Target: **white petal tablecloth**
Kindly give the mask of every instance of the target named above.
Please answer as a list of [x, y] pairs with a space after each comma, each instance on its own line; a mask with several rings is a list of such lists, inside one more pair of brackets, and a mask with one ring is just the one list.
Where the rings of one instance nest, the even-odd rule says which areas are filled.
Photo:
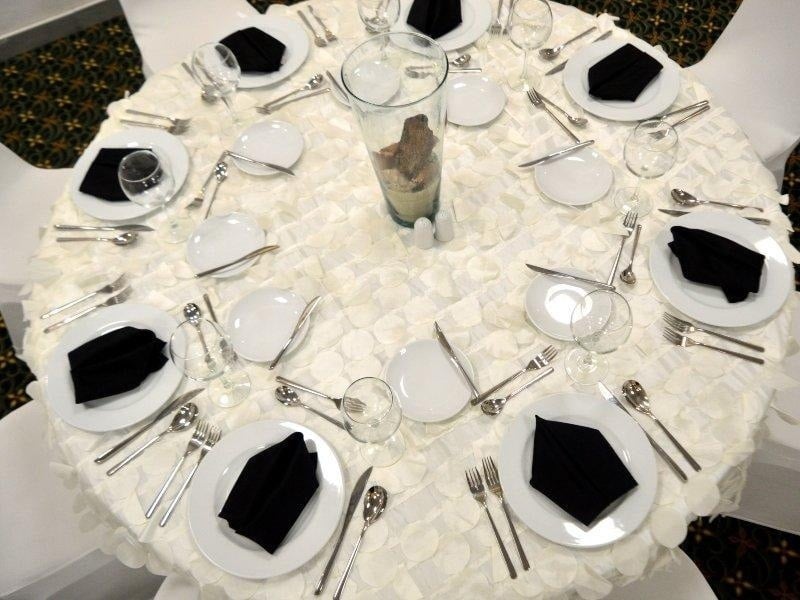
[[[305, 137], [306, 152], [295, 167], [298, 177], [255, 178], [234, 169], [214, 205], [216, 215], [235, 209], [251, 213], [282, 247], [237, 278], [196, 283], [185, 260], [184, 247], [163, 244], [151, 233], [135, 247], [119, 248], [104, 244], [55, 244], [53, 230], [47, 230], [32, 268], [35, 280], [25, 309], [32, 323], [25, 341], [25, 359], [39, 375], [62, 332], [45, 335], [38, 314], [121, 270], [132, 275], [135, 299], [179, 314], [181, 305], [209, 291], [221, 319], [237, 299], [264, 284], [289, 288], [307, 298], [324, 295], [304, 345], [286, 360], [281, 373], [339, 395], [355, 377], [378, 374], [397, 349], [411, 340], [430, 337], [436, 319], [454, 344], [466, 350], [484, 388], [515, 370], [551, 341], [526, 322], [522, 300], [531, 276], [524, 262], [583, 269], [602, 277], [610, 267], [616, 247], [615, 225], [619, 220], [607, 198], [584, 210], [562, 206], [541, 197], [530, 173], [513, 166], [567, 143], [561, 132], [518, 93], [511, 96], [502, 115], [487, 128], [448, 127], [445, 148], [443, 199], [453, 205], [457, 220], [455, 240], [424, 252], [413, 247], [411, 231], [401, 230], [388, 218], [353, 116], [328, 95], [290, 105], [274, 116], [297, 125]], [[559, 547], [518, 526], [533, 569], [510, 581], [485, 517], [464, 485], [463, 470], [484, 455], [497, 455], [500, 438], [516, 414], [541, 395], [569, 388], [560, 362], [553, 377], [509, 404], [504, 414], [493, 420], [472, 409], [443, 424], [427, 425], [406, 421], [402, 427], [407, 449], [400, 463], [372, 474], [390, 493], [389, 510], [369, 532], [347, 590], [347, 597], [385, 599], [510, 597], [604, 597], [615, 584], [638, 578], [658, 564], [684, 539], [687, 524], [698, 515], [716, 514], [734, 506], [773, 391], [788, 384], [779, 367], [787, 345], [790, 309], [798, 303], [796, 293], [774, 320], [740, 334], [767, 347], [768, 366], [760, 367], [712, 353], [669, 347], [661, 338], [658, 322], [666, 305], [653, 286], [647, 267], [648, 246], [668, 220], [658, 211], [646, 217], [636, 267], [640, 283], [625, 293], [632, 304], [635, 326], [629, 344], [612, 356], [612, 383], [634, 376], [648, 389], [656, 411], [704, 466], [685, 486], [659, 461], [659, 486], [653, 511], [636, 532], [611, 546], [586, 552]], [[95, 516], [111, 529], [106, 548], [132, 567], [144, 564], [155, 573], [180, 572], [199, 581], [205, 598], [290, 598], [310, 596], [328, 553], [327, 549], [298, 571], [269, 581], [247, 581], [222, 572], [203, 557], [192, 542], [183, 501], [166, 529], [147, 522], [143, 512], [186, 439], [173, 435], [111, 480], [91, 459], [122, 434], [95, 435], [72, 428], [51, 414], [51, 441], [61, 457], [54, 469], [83, 490], [79, 507], [88, 528]], [[649, 187], [658, 206], [667, 206], [667, 189], [678, 186], [719, 200], [732, 195], [754, 199], [773, 222], [772, 232], [795, 262], [774, 182], [735, 123], [713, 100], [711, 110], [681, 126], [680, 158], [672, 171]], [[121, 129], [118, 119], [126, 106], [193, 118], [191, 130], [182, 137], [191, 154], [192, 168], [178, 203], [187, 204], [223, 148], [218, 121], [226, 118], [221, 107], [202, 104], [196, 87], [178, 65], [152, 77], [137, 94], [111, 105], [99, 139]], [[255, 390], [245, 403], [231, 410], [217, 409], [201, 395], [200, 407], [227, 431], [256, 420], [279, 417], [309, 424], [331, 441], [345, 465], [348, 490], [366, 466], [353, 439], [313, 415], [277, 404], [273, 396], [274, 375], [261, 365], [249, 364]], [[256, 119], [251, 106], [301, 83], [324, 68], [333, 69], [364, 34], [353, 2], [334, 0], [327, 9], [337, 14], [339, 43], [322, 50], [314, 48], [308, 62], [280, 89], [239, 93], [236, 103], [248, 122]], [[617, 187], [635, 183], [620, 157], [629, 126], [591, 118], [585, 134], [613, 164]], [[495, 41], [471, 52], [500, 81], [522, 58], [507, 42]], [[565, 39], [585, 28], [590, 16], [555, 4], [555, 40]], [[678, 106], [708, 97], [704, 87], [683, 71]], [[86, 222], [66, 193], [54, 206], [53, 222]], [[548, 78], [542, 91], [551, 98], [566, 101], [560, 75]], [[45, 385], [32, 384], [32, 394], [47, 403]], [[346, 561], [340, 557], [328, 587], [330, 592]], [[511, 542], [496, 503], [492, 503], [502, 533]], [[342, 554], [346, 553], [358, 530], [351, 526]], [[606, 28], [614, 25], [606, 14], [598, 19]], [[652, 435], [668, 446], [659, 431]]]

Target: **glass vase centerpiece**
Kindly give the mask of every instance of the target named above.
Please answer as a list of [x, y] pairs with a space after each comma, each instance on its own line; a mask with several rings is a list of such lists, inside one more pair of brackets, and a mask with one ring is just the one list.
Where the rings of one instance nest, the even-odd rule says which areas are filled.
[[384, 33], [372, 37], [355, 48], [347, 57], [342, 66], [342, 78], [351, 106], [360, 126], [367, 149], [391, 216], [400, 225], [411, 228], [420, 217], [432, 219], [438, 210], [442, 171], [443, 141], [446, 119], [446, 79], [448, 71], [448, 58], [437, 42], [423, 35], [412, 33]]

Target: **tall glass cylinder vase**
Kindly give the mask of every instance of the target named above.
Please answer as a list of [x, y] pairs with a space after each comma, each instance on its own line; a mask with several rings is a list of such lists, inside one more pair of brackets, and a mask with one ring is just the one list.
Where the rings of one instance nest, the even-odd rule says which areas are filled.
[[446, 120], [446, 79], [448, 71], [448, 58], [437, 42], [423, 35], [411, 33], [386, 33], [371, 37], [353, 50], [342, 64], [342, 80], [361, 131], [391, 216], [401, 226], [412, 227], [419, 217], [433, 218], [438, 209], [441, 184], [443, 140]]

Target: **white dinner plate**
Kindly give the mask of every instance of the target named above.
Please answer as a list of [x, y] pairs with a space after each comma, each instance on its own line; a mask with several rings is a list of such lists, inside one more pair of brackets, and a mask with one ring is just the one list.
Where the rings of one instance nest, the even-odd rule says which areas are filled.
[[[288, 168], [295, 164], [302, 154], [304, 149], [304, 140], [300, 131], [293, 125], [284, 121], [268, 120], [255, 123], [246, 129], [235, 141], [233, 145], [233, 151], [259, 161], [267, 162]], [[253, 164], [233, 157], [233, 160], [238, 168], [247, 173], [254, 175], [272, 175], [278, 172], [271, 168]]]
[[506, 104], [506, 96], [502, 88], [491, 79], [479, 74], [474, 75], [460, 75], [448, 80], [447, 115], [448, 121], [457, 125], [468, 126], [478, 126], [491, 122], [501, 114]]
[[[651, 276], [660, 293], [678, 310], [691, 318], [710, 325], [722, 327], [744, 327], [759, 323], [771, 317], [780, 310], [794, 288], [794, 269], [777, 241], [771, 237], [769, 230], [737, 216], [719, 211], [701, 211], [681, 216], [669, 221], [651, 245], [649, 259]], [[765, 256], [765, 261], [758, 293], [750, 294], [743, 302], [729, 303], [720, 288], [691, 282], [683, 277], [678, 259], [673, 254], [668, 245], [672, 238], [670, 227], [679, 225], [708, 231], [727, 238]]]
[[534, 166], [534, 179], [541, 192], [553, 201], [570, 206], [581, 206], [590, 204], [604, 197], [610, 190], [614, 180], [613, 170], [607, 161], [593, 148], [587, 147], [566, 156]]
[[[434, 340], [418, 340], [407, 345], [399, 350], [389, 363], [386, 370], [386, 381], [398, 396], [404, 415], [410, 419], [421, 422], [436, 422], [446, 420], [459, 413], [470, 400], [472, 393], [470, 387], [439, 343]], [[473, 368], [465, 354], [460, 349], [452, 348], [470, 378], [474, 378]]]
[[234, 29], [219, 36], [220, 40], [237, 31], [251, 27], [258, 28], [283, 43], [286, 47], [282, 60], [282, 67], [277, 71], [261, 74], [248, 74], [242, 73], [238, 88], [243, 89], [249, 89], [258, 88], [275, 84], [287, 78], [297, 71], [305, 61], [309, 53], [310, 45], [308, 36], [299, 21], [285, 17], [277, 16], [269, 12], [264, 15], [256, 15], [243, 18]]
[[[591, 285], [569, 280], [538, 274], [528, 287], [525, 296], [524, 304], [527, 317], [534, 326], [547, 335], [559, 340], [574, 341], [570, 326], [571, 316], [575, 307], [587, 294], [595, 289]], [[595, 279], [593, 275], [584, 271], [568, 267], [554, 267], [553, 270], [590, 279]]]
[[399, 71], [376, 59], [363, 61], [353, 69], [348, 78], [349, 91], [358, 98], [373, 104], [385, 104], [399, 91], [401, 83]]
[[[492, 19], [492, 8], [488, 0], [461, 0], [462, 22], [458, 27], [435, 40], [445, 52], [451, 52], [467, 46], [475, 42], [487, 32]], [[409, 32], [420, 33], [417, 29], [407, 24], [408, 15], [414, 0], [400, 0], [400, 11], [398, 20], [392, 28], [393, 32]]]
[[[345, 498], [343, 473], [339, 460], [330, 444], [314, 431], [291, 421], [266, 420], [245, 425], [223, 436], [199, 466], [189, 491], [188, 506], [188, 520], [192, 535], [199, 549], [208, 560], [221, 569], [239, 577], [250, 579], [261, 579], [279, 576], [299, 568], [313, 558], [326, 544], [336, 529], [341, 516]], [[279, 548], [272, 555], [257, 544], [233, 531], [224, 519], [217, 517], [248, 459], [268, 447], [280, 442], [297, 430], [303, 434], [308, 448], [318, 454], [317, 474], [319, 486]]]
[[[180, 385], [183, 375], [169, 359], [159, 371], [150, 374], [138, 388], [121, 394], [79, 404], [75, 403], [73, 383], [70, 374], [68, 353], [88, 341], [126, 326], [152, 330], [158, 338], [168, 344], [171, 336], [178, 326], [177, 320], [167, 313], [154, 307], [132, 303], [103, 308], [71, 325], [51, 354], [46, 367], [46, 389], [51, 408], [68, 424], [86, 431], [97, 432], [107, 432], [131, 426], [156, 413], [170, 398]], [[166, 356], [168, 351], [166, 345], [163, 351]]]
[[[588, 112], [602, 118], [619, 121], [635, 121], [647, 119], [665, 112], [676, 99], [680, 90], [680, 68], [664, 54], [642, 40], [632, 37], [624, 40], [611, 39], [589, 44], [578, 50], [565, 66], [563, 79], [565, 88], [572, 99]], [[641, 93], [635, 101], [609, 101], [597, 99], [589, 95], [588, 70], [593, 65], [628, 43], [656, 59], [664, 67], [659, 73]]]
[[[194, 271], [198, 273], [232, 261], [249, 253], [265, 245], [266, 234], [254, 218], [246, 214], [236, 212], [225, 215], [211, 217], [202, 222], [189, 237], [187, 244], [187, 261]], [[249, 268], [258, 259], [257, 257], [216, 273], [212, 277], [225, 278], [234, 276]]]
[[[615, 542], [636, 530], [647, 516], [653, 504], [657, 488], [658, 474], [654, 454], [643, 432], [632, 418], [619, 408], [597, 397], [573, 392], [566, 392], [546, 396], [536, 401], [519, 413], [506, 432], [501, 442], [499, 457], [499, 474], [506, 500], [518, 517], [532, 530], [550, 541], [570, 547], [595, 548]], [[533, 446], [536, 415], [549, 419], [594, 428], [601, 432], [639, 485], [589, 528], [574, 518], [530, 485], [532, 470]]]
[[106, 221], [121, 221], [135, 219], [158, 209], [145, 207], [130, 201], [111, 202], [80, 192], [79, 188], [88, 170], [101, 148], [156, 148], [162, 151], [169, 162], [175, 184], [174, 198], [178, 195], [186, 179], [190, 164], [189, 153], [179, 138], [165, 131], [150, 128], [132, 127], [103, 138], [93, 141], [79, 158], [74, 167], [70, 186], [71, 196], [77, 207], [92, 217]]
[[[273, 360], [290, 336], [306, 304], [304, 300], [293, 292], [272, 287], [265, 287], [254, 291], [240, 299], [232, 308], [228, 320], [228, 330], [234, 350], [242, 357], [253, 362], [267, 362]], [[306, 336], [310, 321], [306, 322], [287, 350], [287, 354], [299, 345]]]

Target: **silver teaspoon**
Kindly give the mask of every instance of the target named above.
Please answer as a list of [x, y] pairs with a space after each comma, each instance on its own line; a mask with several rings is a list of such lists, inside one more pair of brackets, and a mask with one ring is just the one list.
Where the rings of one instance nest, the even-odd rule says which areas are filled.
[[538, 375], [515, 390], [503, 398], [488, 399], [481, 402], [481, 409], [483, 413], [489, 416], [496, 416], [500, 414], [509, 400], [526, 390], [526, 389], [554, 372], [554, 367], [549, 367]]
[[56, 242], [67, 242], [90, 241], [109, 242], [119, 246], [126, 246], [135, 243], [138, 239], [138, 234], [134, 232], [127, 232], [111, 237], [57, 237]]
[[699, 199], [690, 193], [678, 188], [676, 188], [671, 190], [671, 198], [677, 203], [686, 206], [697, 206], [707, 204], [717, 205], [731, 207], [739, 210], [749, 208], [755, 209], [760, 212], [764, 212], [762, 208], [754, 206], [750, 206], [734, 203], [728, 203], [703, 199]]
[[270, 101], [261, 106], [263, 108], [267, 108], [287, 98], [305, 91], [309, 91], [318, 89], [324, 81], [324, 78], [322, 74], [318, 73], [313, 76], [306, 84], [280, 97]]
[[587, 35], [596, 29], [595, 25], [574, 37], [552, 48], [545, 48], [540, 50], [539, 53], [540, 57], [546, 60], [553, 60], [558, 57], [560, 53], [565, 47]]
[[285, 385], [283, 385], [276, 388], [275, 393], [276, 399], [283, 404], [287, 406], [300, 406], [333, 424], [343, 429], [345, 429], [342, 423], [308, 405], [301, 401], [296, 392], [292, 389]]

